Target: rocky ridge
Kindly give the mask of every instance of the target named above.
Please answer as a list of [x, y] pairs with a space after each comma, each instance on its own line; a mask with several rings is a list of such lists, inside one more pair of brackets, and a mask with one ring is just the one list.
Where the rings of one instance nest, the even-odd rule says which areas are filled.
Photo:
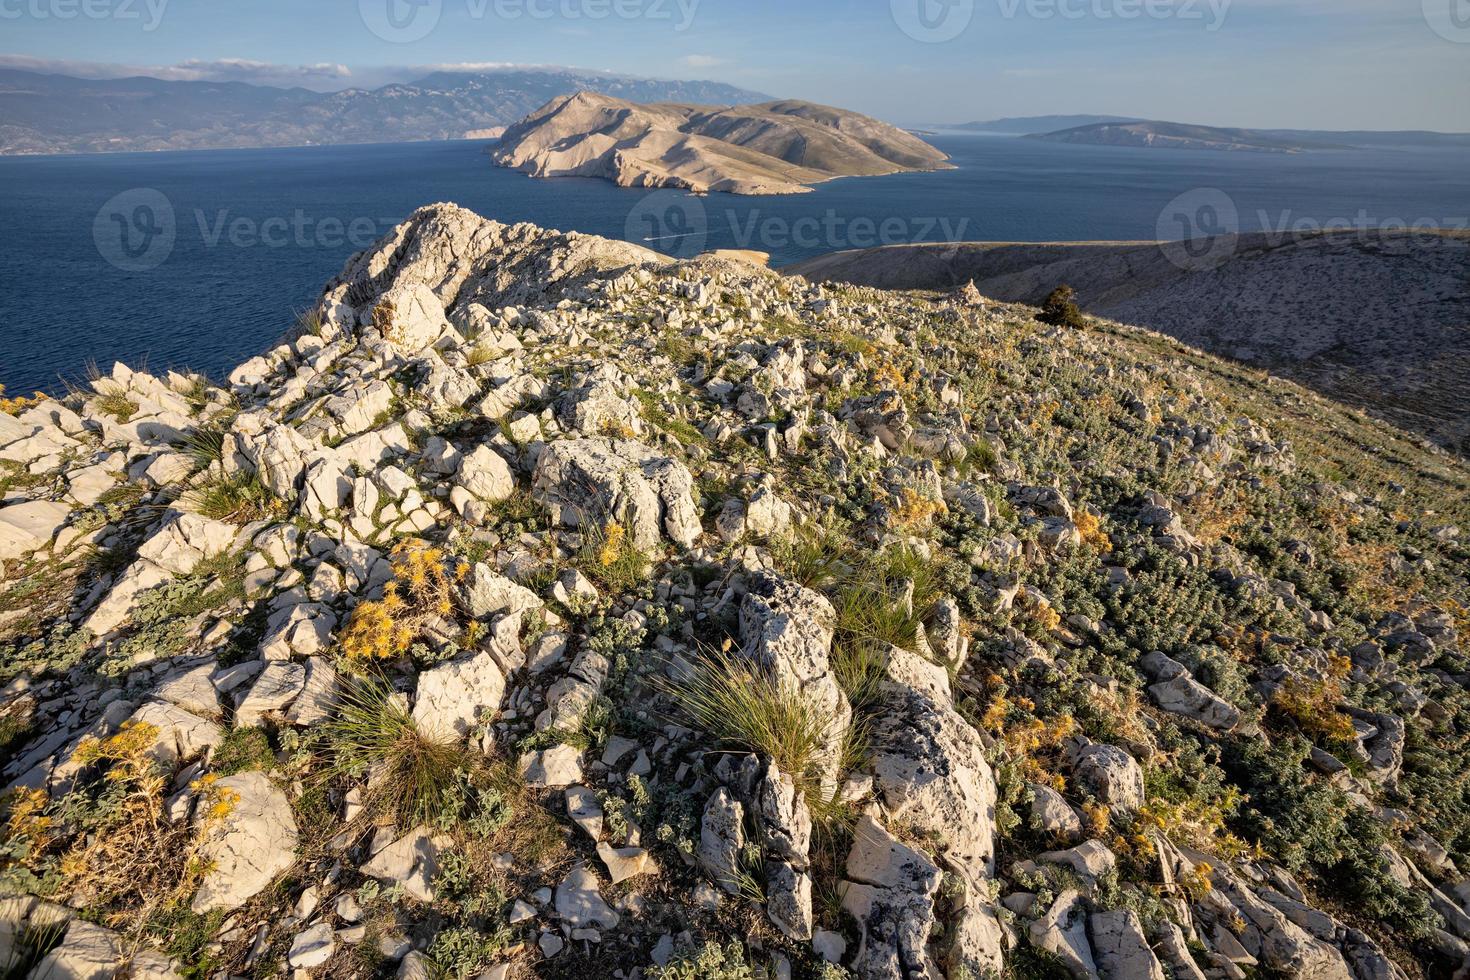
[[805, 261], [784, 270], [820, 281], [839, 281], [890, 289], [951, 289], [973, 280], [985, 296], [1036, 305], [1060, 283], [1070, 284], [1087, 313], [1163, 332], [1189, 345], [1294, 379], [1340, 401], [1359, 406], [1461, 453], [1470, 452], [1470, 418], [1464, 410], [1470, 387], [1470, 232], [1358, 230], [1311, 233], [1254, 233], [1181, 243], [1131, 242], [1065, 243], [963, 243], [903, 246], [837, 253]]
[[350, 262], [289, 341], [239, 366], [224, 383], [115, 368], [64, 401], [8, 402], [0, 419], [0, 650], [5, 656], [2, 952], [36, 977], [324, 975], [685, 978], [1296, 977], [1373, 980], [1448, 974], [1470, 965], [1470, 811], [1461, 743], [1470, 729], [1464, 468], [1295, 387], [1263, 385], [1169, 340], [1130, 328], [1058, 329], [972, 291], [925, 295], [820, 285], [713, 258], [680, 263], [633, 245], [488, 220], [451, 205], [432, 205]]

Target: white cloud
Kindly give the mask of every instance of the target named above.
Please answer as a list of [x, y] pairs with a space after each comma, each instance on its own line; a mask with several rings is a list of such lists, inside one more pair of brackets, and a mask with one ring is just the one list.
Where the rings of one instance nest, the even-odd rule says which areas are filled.
[[681, 65], [691, 68], [710, 68], [729, 64], [726, 59], [704, 54], [691, 54], [678, 59]]

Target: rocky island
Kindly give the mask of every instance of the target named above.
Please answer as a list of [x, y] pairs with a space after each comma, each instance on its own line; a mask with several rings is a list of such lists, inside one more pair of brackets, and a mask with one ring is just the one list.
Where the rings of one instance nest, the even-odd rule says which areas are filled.
[[731, 107], [633, 103], [588, 91], [552, 100], [507, 131], [492, 154], [497, 163], [540, 177], [575, 176], [604, 178], [626, 187], [665, 187], [755, 195], [804, 193], [811, 185], [844, 176], [865, 176], [948, 168], [946, 155], [909, 133], [860, 114], [800, 101], [782, 101]]
[[1059, 327], [1048, 314], [968, 288], [905, 292], [811, 281], [712, 257], [679, 262], [629, 244], [490, 220], [435, 204], [350, 261], [286, 340], [219, 379], [114, 367], [65, 397], [0, 401], [0, 881], [0, 948], [9, 975], [42, 978], [350, 977], [651, 980], [1289, 977], [1338, 980], [1447, 976], [1470, 967], [1470, 588], [1465, 464], [1287, 381], [1271, 382], [1159, 334], [1098, 319]]

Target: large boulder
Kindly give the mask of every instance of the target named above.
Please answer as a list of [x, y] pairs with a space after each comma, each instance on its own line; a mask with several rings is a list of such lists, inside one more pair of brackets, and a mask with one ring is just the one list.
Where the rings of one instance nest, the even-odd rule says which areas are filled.
[[199, 855], [209, 868], [191, 906], [200, 915], [217, 909], [234, 910], [269, 886], [273, 880], [296, 861], [297, 827], [288, 797], [261, 772], [245, 772], [218, 780], [207, 791], [196, 819], [204, 836]]
[[22, 557], [49, 546], [68, 519], [71, 509], [64, 504], [50, 501], [27, 501], [0, 507], [0, 562]]
[[126, 623], [135, 609], [142, 593], [192, 572], [201, 562], [234, 548], [238, 530], [231, 525], [193, 514], [170, 511], [164, 521], [138, 549], [136, 559], [122, 574], [84, 623], [85, 627], [94, 634], [104, 635]]
[[1093, 956], [1100, 975], [1106, 980], [1166, 980], [1163, 968], [1150, 947], [1137, 914], [1128, 909], [1093, 914], [1088, 918]]
[[601, 896], [598, 879], [585, 864], [578, 864], [557, 887], [555, 895], [555, 906], [558, 916], [573, 929], [593, 927], [614, 928], [618, 923], [620, 917]]
[[400, 281], [380, 296], [371, 311], [371, 323], [388, 342], [405, 351], [415, 353], [435, 345], [446, 338], [457, 343], [463, 341], [446, 318], [444, 306], [430, 288], [420, 283]]
[[642, 246], [576, 233], [563, 233], [526, 224], [509, 225], [487, 219], [457, 205], [441, 203], [421, 208], [369, 249], [353, 257], [327, 292], [326, 303], [343, 301], [359, 311], [359, 317], [366, 319], [390, 287], [423, 284], [431, 289], [439, 301], [441, 316], [446, 308], [455, 319], [477, 305], [489, 311], [555, 297], [567, 286], [591, 273], [642, 264], [666, 264], [671, 260]]
[[1138, 762], [1124, 750], [1116, 746], [1092, 743], [1084, 739], [1078, 739], [1071, 749], [1070, 756], [1074, 772], [1082, 786], [1093, 793], [1099, 800], [1121, 813], [1132, 813], [1141, 808], [1145, 800], [1144, 774]]
[[305, 688], [307, 679], [307, 669], [304, 664], [282, 661], [273, 661], [266, 664], [247, 692], [240, 699], [236, 707], [235, 722], [238, 726], [251, 727], [259, 725], [266, 716], [279, 717], [295, 702]]
[[29, 976], [35, 980], [113, 980], [122, 965], [127, 945], [122, 936], [110, 930], [80, 919], [73, 919], [66, 925], [59, 944], [31, 969]]
[[1154, 652], [1143, 658], [1140, 665], [1156, 682], [1148, 688], [1150, 695], [1163, 710], [1189, 718], [1214, 729], [1225, 731], [1233, 730], [1241, 720], [1241, 712], [1195, 679], [1183, 665], [1159, 652]]
[[655, 549], [664, 535], [682, 547], [690, 547], [703, 531], [693, 499], [693, 479], [685, 465], [641, 443], [600, 438], [553, 441], [540, 455], [533, 475], [532, 496], [548, 508], [556, 522], [569, 526], [602, 526], [615, 521], [624, 527], [633, 546], [641, 550]]
[[421, 674], [418, 681], [412, 716], [420, 731], [431, 738], [464, 738], [480, 723], [494, 717], [499, 711], [506, 685], [505, 675], [491, 652], [483, 651], [435, 667]]
[[930, 935], [935, 922], [935, 898], [943, 877], [941, 870], [926, 854], [898, 841], [882, 825], [866, 815], [858, 820], [846, 864], [847, 879], [841, 890], [843, 908], [858, 921], [862, 934], [859, 954], [850, 967], [858, 980], [901, 980], [942, 975], [930, 948]]
[[312, 443], [290, 426], [279, 424], [265, 412], [243, 413], [236, 418], [226, 439], [222, 462], [228, 475], [253, 476], [276, 496], [286, 500], [294, 500], [306, 463], [306, 458], [314, 448]]
[[1031, 944], [1057, 958], [1065, 968], [1078, 980], [1096, 980], [1098, 973], [1087, 934], [1087, 919], [1084, 900], [1077, 891], [1069, 889], [1058, 895], [1050, 909], [1040, 918], [1030, 924], [1028, 934]]
[[470, 616], [477, 619], [483, 619], [494, 616], [507, 617], [520, 613], [539, 609], [545, 604], [534, 592], [497, 573], [486, 564], [480, 563], [472, 567], [467, 575], [456, 582], [457, 596]]
[[707, 800], [702, 816], [700, 840], [695, 856], [701, 867], [722, 887], [731, 894], [738, 894], [742, 852], [745, 845], [744, 820], [744, 807], [727, 788], [721, 787]]
[[989, 874], [994, 854], [996, 784], [979, 733], [954, 710], [948, 694], [948, 677], [943, 669], [908, 651], [891, 647], [877, 717], [872, 727], [874, 787], [890, 821], [933, 834], [947, 856], [977, 881]]
[[366, 876], [402, 886], [406, 894], [420, 902], [431, 903], [436, 899], [435, 881], [439, 874], [441, 854], [454, 843], [447, 835], [434, 835], [428, 827], [419, 827], [380, 849], [360, 870]]
[[509, 465], [501, 455], [486, 445], [481, 445], [461, 457], [457, 479], [458, 485], [475, 498], [492, 503], [506, 499], [514, 493], [516, 486], [515, 477]]
[[223, 739], [222, 728], [213, 721], [191, 713], [167, 701], [149, 699], [138, 707], [128, 720], [133, 725], [148, 725], [155, 731], [154, 742], [148, 753], [170, 772], [182, 762], [202, 757], [218, 746]]

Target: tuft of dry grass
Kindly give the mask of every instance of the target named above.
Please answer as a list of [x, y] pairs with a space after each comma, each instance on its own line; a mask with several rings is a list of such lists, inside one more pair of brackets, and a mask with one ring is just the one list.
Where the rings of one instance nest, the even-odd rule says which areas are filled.
[[831, 717], [786, 682], [729, 650], [709, 649], [696, 658], [691, 676], [681, 680], [661, 680], [658, 685], [698, 728], [720, 742], [766, 756], [806, 794], [809, 801], [820, 797], [819, 786], [841, 760], [832, 757]]
[[391, 815], [400, 827], [452, 823], [444, 811], [449, 802], [461, 798], [456, 789], [482, 765], [479, 757], [465, 750], [456, 740], [444, 740], [421, 731], [409, 712], [386, 683], [361, 681], [346, 686], [340, 695], [338, 716], [325, 725], [325, 735], [330, 757], [325, 771], [328, 776], [369, 780], [365, 797], [369, 812]]

